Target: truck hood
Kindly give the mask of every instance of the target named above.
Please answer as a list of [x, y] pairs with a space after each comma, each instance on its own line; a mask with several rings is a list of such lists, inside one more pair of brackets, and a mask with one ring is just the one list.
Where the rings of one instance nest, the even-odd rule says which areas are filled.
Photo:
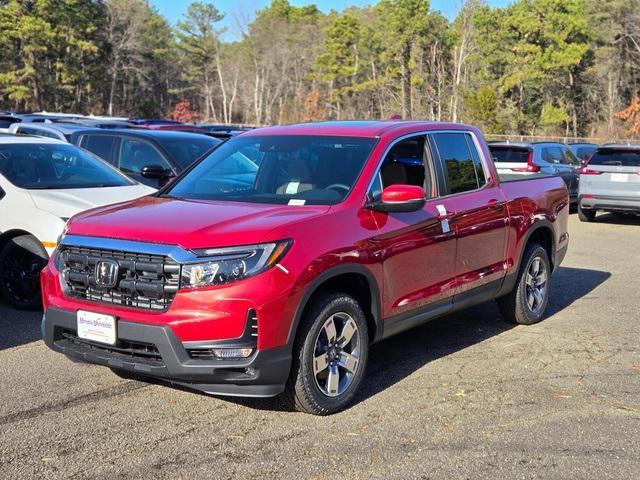
[[134, 201], [93, 210], [74, 217], [69, 226], [69, 234], [177, 245], [189, 249], [242, 245], [258, 243], [266, 239], [268, 233], [278, 227], [308, 219], [324, 214], [329, 210], [330, 206], [300, 206], [187, 200], [155, 197], [145, 197]]
[[78, 213], [93, 208], [120, 202], [128, 201], [142, 196], [152, 194], [154, 190], [143, 185], [134, 185], [130, 186], [78, 189], [46, 190], [29, 190], [29, 193], [37, 208], [62, 218], [69, 218]]

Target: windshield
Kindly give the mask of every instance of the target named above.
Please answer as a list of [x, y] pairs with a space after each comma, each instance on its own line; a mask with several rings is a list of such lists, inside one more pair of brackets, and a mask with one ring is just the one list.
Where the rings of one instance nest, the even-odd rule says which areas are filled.
[[67, 189], [101, 187], [128, 186], [134, 184], [129, 179], [112, 168], [102, 161], [75, 146], [62, 144], [37, 144], [21, 143], [19, 144], [0, 144], [0, 173], [17, 187], [27, 189]]
[[192, 163], [209, 150], [220, 143], [221, 140], [203, 135], [201, 136], [194, 135], [193, 137], [187, 138], [163, 138], [157, 139], [165, 150], [167, 150], [172, 157], [178, 164], [181, 170], [185, 169]]
[[588, 165], [616, 166], [633, 167], [640, 167], [640, 150], [633, 149], [629, 150], [620, 149], [616, 148], [617, 149], [598, 149], [591, 158]]
[[495, 163], [528, 163], [529, 150], [527, 148], [517, 147], [502, 147], [489, 145], [490, 151]]
[[370, 154], [376, 139], [320, 136], [290, 136], [244, 137], [240, 136], [230, 140], [215, 150], [184, 177], [169, 188], [165, 195], [179, 198], [301, 205], [330, 205], [342, 201], [353, 187]]

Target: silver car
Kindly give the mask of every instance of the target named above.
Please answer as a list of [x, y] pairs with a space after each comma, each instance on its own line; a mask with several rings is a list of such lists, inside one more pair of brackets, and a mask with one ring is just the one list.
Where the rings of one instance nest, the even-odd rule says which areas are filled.
[[598, 210], [602, 211], [626, 213], [640, 213], [640, 145], [607, 145], [598, 148], [587, 163], [580, 170], [580, 176], [578, 202], [578, 214], [581, 221], [594, 222]]

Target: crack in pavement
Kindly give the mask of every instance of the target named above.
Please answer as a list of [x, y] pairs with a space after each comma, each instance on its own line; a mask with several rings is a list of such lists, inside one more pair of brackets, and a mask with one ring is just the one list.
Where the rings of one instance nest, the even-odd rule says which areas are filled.
[[125, 394], [148, 387], [150, 385], [132, 381], [127, 382], [76, 397], [56, 403], [44, 405], [30, 409], [10, 414], [0, 417], [0, 426], [9, 424], [38, 417], [49, 413], [58, 412], [80, 405], [82, 405]]

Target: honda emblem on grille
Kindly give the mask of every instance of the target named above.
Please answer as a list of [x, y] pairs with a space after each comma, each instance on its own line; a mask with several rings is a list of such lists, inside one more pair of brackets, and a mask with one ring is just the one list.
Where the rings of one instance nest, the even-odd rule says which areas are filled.
[[112, 260], [102, 260], [97, 263], [95, 272], [96, 284], [98, 287], [107, 288], [112, 288], [116, 286], [118, 282], [119, 267], [118, 263]]

